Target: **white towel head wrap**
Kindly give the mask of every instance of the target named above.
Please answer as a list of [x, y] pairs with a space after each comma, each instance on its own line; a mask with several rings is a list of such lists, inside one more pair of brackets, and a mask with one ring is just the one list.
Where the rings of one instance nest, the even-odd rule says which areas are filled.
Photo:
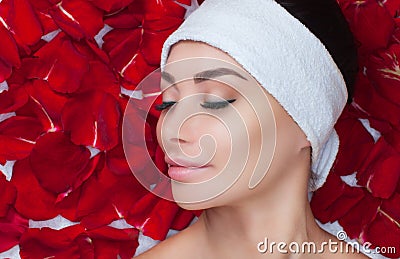
[[161, 57], [161, 70], [165, 65], [171, 46], [181, 40], [190, 40], [204, 42], [225, 52], [233, 58], [263, 86], [282, 106], [304, 132], [311, 144], [312, 150], [312, 170], [317, 176], [314, 185], [309, 187], [309, 191], [314, 191], [323, 185], [336, 157], [339, 145], [339, 138], [333, 127], [347, 102], [347, 91], [345, 82], [339, 69], [323, 44], [309, 29], [273, 0], [206, 0], [203, 4], [190, 15], [177, 30], [168, 37], [163, 46]]

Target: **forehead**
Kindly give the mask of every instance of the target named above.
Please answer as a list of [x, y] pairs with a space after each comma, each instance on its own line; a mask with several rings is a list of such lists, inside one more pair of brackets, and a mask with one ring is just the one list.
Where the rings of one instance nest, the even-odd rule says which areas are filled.
[[169, 55], [167, 59], [166, 63], [173, 62], [179, 60], [196, 57], [205, 57], [214, 58], [228, 62], [240, 67], [239, 63], [229, 55], [225, 52], [217, 48], [205, 43], [197, 41], [183, 40], [185, 41], [180, 41], [173, 45], [170, 50]]
[[[236, 72], [239, 76], [235, 76], [230, 72], [225, 74], [227, 76], [219, 76], [212, 79], [225, 84], [237, 91], [242, 92], [247, 92], [251, 88], [260, 88], [264, 90], [257, 80], [241, 66], [238, 62], [225, 52], [219, 49], [202, 42], [184, 40], [186, 41], [180, 41], [172, 46], [163, 71], [174, 77], [173, 82], [180, 82], [186, 80], [190, 80], [199, 73], [206, 71], [222, 68], [226, 70], [230, 70]], [[161, 89], [162, 91], [170, 87], [172, 83], [164, 78], [161, 81]], [[245, 79], [241, 78], [242, 75]]]
[[[196, 84], [196, 78], [201, 79], [201, 78], [206, 79], [208, 78], [217, 80], [226, 83], [234, 83], [239, 80], [248, 81], [251, 77], [237, 62], [226, 53], [205, 43], [190, 41], [180, 41], [172, 47], [165, 65], [164, 69], [161, 74], [162, 76], [162, 88], [168, 87], [167, 85], [172, 84], [186, 80], [195, 79]], [[197, 82], [201, 82], [201, 80], [197, 80]]]
[[243, 86], [251, 83], [252, 79], [244, 70], [230, 63], [214, 58], [209, 58], [197, 57], [195, 58], [190, 58], [176, 61], [167, 64], [161, 74], [161, 90], [165, 90], [171, 86], [175, 86], [181, 82], [188, 80], [192, 81], [196, 85], [206, 86], [210, 84], [201, 84], [204, 82], [210, 82], [212, 81], [222, 83], [234, 89], [239, 90], [237, 88], [238, 84]]

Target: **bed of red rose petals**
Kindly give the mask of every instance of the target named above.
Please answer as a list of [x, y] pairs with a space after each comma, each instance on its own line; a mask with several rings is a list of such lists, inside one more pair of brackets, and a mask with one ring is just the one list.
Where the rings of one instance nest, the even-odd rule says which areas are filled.
[[[4, 117], [0, 124], [0, 162], [3, 166], [8, 161], [14, 161], [11, 178], [4, 172], [0, 173], [0, 253], [19, 244], [21, 258], [118, 258], [132, 258], [137, 247], [139, 231], [156, 240], [164, 240], [169, 229], [181, 230], [189, 224], [196, 213], [182, 210], [175, 203], [158, 198], [143, 188], [134, 177], [127, 164], [122, 147], [121, 134], [122, 116], [129, 97], [120, 90], [133, 90], [144, 77], [159, 66], [162, 45], [168, 35], [182, 23], [186, 10], [184, 6], [168, 0], [1, 0], [0, 6], [0, 82], [6, 90], [0, 93], [0, 112]], [[138, 108], [137, 119], [146, 120], [148, 150], [136, 150], [134, 160], [142, 171], [153, 161], [145, 161], [141, 154], [148, 151], [159, 168], [165, 168], [162, 151], [157, 145], [155, 137], [155, 124], [159, 114], [153, 109], [147, 119]], [[29, 222], [53, 219], [59, 215], [77, 224], [59, 229], [29, 227]], [[133, 228], [114, 228], [109, 224], [122, 218]], [[181, 4], [190, 5], [190, 0], [179, 0]]]
[[353, 103], [347, 106], [336, 126], [341, 142], [337, 159], [325, 185], [314, 194], [311, 204], [315, 216], [323, 223], [338, 221], [351, 239], [356, 239], [361, 243], [370, 242], [373, 248], [377, 246], [384, 247], [396, 247], [396, 253], [383, 253], [386, 257], [395, 258], [400, 257], [400, 107], [400, 19], [399, 15], [400, 7], [400, 0], [386, 1], [367, 0], [359, 1], [340, 0], [339, 3], [358, 42], [359, 63], [360, 69], [357, 79]]
[[[128, 98], [120, 89], [133, 90], [143, 78], [158, 67], [162, 45], [167, 36], [182, 23], [186, 9], [170, 0], [1, 0], [0, 7], [0, 81], [8, 89], [0, 93], [0, 114], [6, 118], [0, 124], [0, 164], [15, 160], [11, 178], [0, 172], [0, 253], [19, 244], [21, 258], [117, 258], [132, 258], [138, 245], [138, 231], [157, 240], [164, 240], [169, 229], [183, 230], [198, 212], [189, 212], [181, 209], [174, 203], [160, 199], [147, 191], [134, 178], [125, 159], [121, 141], [121, 120]], [[398, 62], [400, 51], [399, 9], [400, 0], [385, 1], [367, 0], [338, 0], [359, 45], [359, 62], [361, 70], [358, 76], [353, 104], [347, 106], [336, 127], [341, 141], [338, 157], [326, 184], [314, 194], [311, 204], [314, 214], [323, 223], [338, 221], [349, 237], [378, 246], [397, 246], [400, 242], [400, 123], [400, 66]], [[148, 150], [136, 150], [137, 167], [144, 171], [151, 161], [144, 160], [141, 154], [147, 151], [160, 169], [165, 170], [162, 153], [155, 140], [155, 125], [158, 115], [157, 111], [151, 110], [148, 118], [144, 118], [138, 101], [137, 121], [146, 120]], [[51, 219], [59, 215], [78, 224], [59, 229], [29, 227], [29, 220], [39, 221]], [[113, 228], [109, 223], [122, 218], [135, 228]], [[380, 132], [375, 140], [370, 133], [374, 129]], [[396, 254], [384, 254], [388, 257], [400, 257], [399, 248]], [[190, 0], [178, 0], [183, 4], [190, 5]]]

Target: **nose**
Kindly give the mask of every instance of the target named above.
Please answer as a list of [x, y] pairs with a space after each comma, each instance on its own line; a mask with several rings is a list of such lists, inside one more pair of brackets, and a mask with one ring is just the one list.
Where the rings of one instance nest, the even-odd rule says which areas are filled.
[[175, 144], [184, 144], [189, 142], [180, 136], [177, 137], [172, 137], [168, 140], [172, 143]]
[[[158, 122], [159, 123], [158, 127], [160, 131], [160, 137], [159, 139], [164, 149], [175, 150], [184, 146], [188, 146], [195, 142], [195, 131], [192, 127], [192, 123], [190, 117], [191, 116], [188, 112], [188, 108], [183, 107], [182, 103], [178, 102], [165, 113], [162, 116]], [[183, 145], [180, 147], [178, 146]]]
[[161, 139], [163, 143], [163, 148], [169, 153], [173, 153], [175, 154], [183, 152], [187, 154], [194, 155], [194, 153], [197, 141], [196, 140], [195, 132], [192, 128], [190, 120], [186, 121], [181, 121], [175, 120], [173, 115], [171, 113], [171, 117], [163, 120], [163, 124], [161, 126]]

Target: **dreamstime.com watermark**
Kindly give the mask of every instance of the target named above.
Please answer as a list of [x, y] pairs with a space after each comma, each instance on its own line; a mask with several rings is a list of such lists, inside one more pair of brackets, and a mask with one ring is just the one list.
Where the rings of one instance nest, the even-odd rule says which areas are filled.
[[336, 236], [338, 240], [331, 240], [330, 238], [328, 242], [324, 241], [319, 245], [313, 242], [301, 242], [303, 243], [294, 242], [289, 243], [283, 242], [276, 242], [270, 241], [266, 238], [262, 241], [257, 244], [257, 250], [263, 254], [267, 253], [271, 254], [275, 253], [288, 254], [288, 253], [295, 254], [321, 254], [326, 252], [335, 254], [338, 253], [354, 253], [375, 254], [396, 254], [396, 247], [392, 246], [384, 247], [378, 247], [372, 248], [372, 244], [368, 242], [361, 244], [355, 241], [343, 242], [339, 242], [347, 240], [347, 235], [345, 231], [339, 231]]

